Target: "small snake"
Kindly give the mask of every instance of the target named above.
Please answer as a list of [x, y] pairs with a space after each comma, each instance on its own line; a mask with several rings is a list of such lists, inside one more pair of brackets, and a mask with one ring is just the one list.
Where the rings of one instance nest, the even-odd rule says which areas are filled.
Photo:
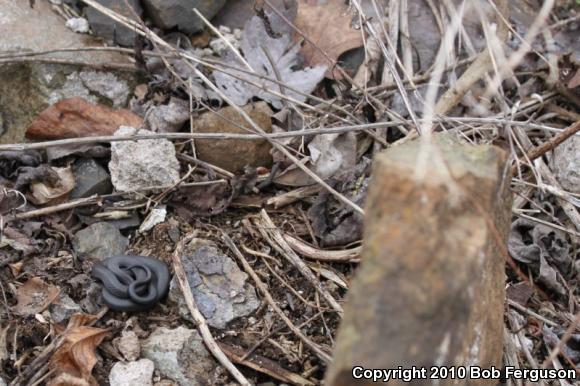
[[166, 264], [154, 258], [142, 256], [115, 256], [108, 258], [93, 266], [91, 274], [103, 284], [103, 290], [102, 294], [105, 304], [115, 311], [143, 311], [151, 308], [167, 294], [170, 280], [169, 271]]

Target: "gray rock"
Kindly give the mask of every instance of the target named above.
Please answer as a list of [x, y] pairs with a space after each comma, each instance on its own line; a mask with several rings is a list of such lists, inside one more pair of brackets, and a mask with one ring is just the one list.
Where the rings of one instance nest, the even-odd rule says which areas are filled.
[[108, 257], [116, 255], [123, 254], [128, 245], [128, 240], [121, 234], [117, 228], [110, 224], [105, 222], [98, 222], [76, 233], [72, 241], [74, 250], [78, 254], [79, 258], [84, 259], [88, 257], [99, 260], [102, 260]]
[[4, 380], [4, 379], [0, 377], [0, 386], [7, 386], [7, 384]]
[[67, 294], [61, 293], [58, 301], [53, 303], [49, 306], [49, 310], [52, 320], [57, 323], [61, 324], [68, 320], [73, 314], [82, 312], [81, 307], [72, 300]]
[[142, 359], [134, 362], [116, 362], [111, 369], [109, 376], [109, 382], [111, 386], [131, 386], [135, 385], [146, 386], [153, 386], [152, 378], [155, 367], [153, 361], [146, 359]]
[[193, 13], [193, 8], [197, 8], [200, 13], [209, 20], [224, 6], [227, 0], [144, 0], [143, 3], [154, 23], [159, 27], [165, 29], [170, 29], [177, 26], [178, 29], [186, 33], [193, 33], [201, 31], [206, 24]]
[[202, 339], [197, 331], [180, 326], [175, 329], [169, 329], [165, 327], [159, 327], [143, 342], [142, 349], [142, 356], [151, 360], [155, 363], [156, 368], [163, 377], [172, 379], [182, 386], [193, 386], [211, 384], [210, 380], [217, 365], [203, 343]]
[[144, 233], [149, 231], [156, 225], [161, 223], [165, 221], [167, 213], [166, 205], [160, 205], [159, 207], [153, 208], [149, 214], [143, 222], [139, 228], [139, 233]]
[[[67, 77], [88, 67], [82, 67], [34, 61], [25, 63], [3, 64], [0, 69], [0, 143], [15, 143], [24, 142], [24, 131], [38, 114], [51, 104], [63, 98], [65, 93], [83, 97], [92, 95], [90, 90], [77, 82], [76, 86], [69, 84], [65, 91], [61, 90], [67, 81]], [[59, 15], [52, 10], [49, 1], [37, 1], [33, 9], [27, 1], [0, 0], [0, 8], [2, 36], [0, 40], [0, 52], [21, 51], [50, 51], [60, 48], [98, 46], [98, 43], [88, 36], [75, 33], [66, 27]], [[121, 54], [112, 52], [86, 52], [51, 53], [45, 56], [47, 58], [86, 62], [92, 64], [129, 64], [129, 60]], [[128, 85], [136, 85], [136, 75], [126, 72], [119, 72], [116, 78]], [[96, 96], [103, 103], [114, 103], [100, 97]]]
[[89, 31], [89, 26], [88, 21], [84, 18], [78, 18], [75, 17], [68, 19], [65, 24], [67, 28], [68, 28], [77, 33], [88, 33]]
[[[179, 181], [179, 164], [177, 160], [174, 145], [166, 139], [156, 139], [154, 140], [141, 140], [135, 141], [113, 142], [111, 146], [111, 159], [109, 166], [113, 184], [117, 191], [130, 192], [153, 186], [168, 186], [173, 185]], [[121, 126], [114, 135], [152, 134], [149, 130], [139, 130], [131, 127]]]
[[127, 361], [136, 361], [140, 357], [141, 349], [141, 345], [139, 339], [137, 335], [134, 331], [127, 330], [123, 330], [121, 337], [114, 340], [115, 346]]
[[[200, 239], [194, 239], [188, 245], [183, 254], [182, 260], [193, 295], [200, 310], [207, 320], [208, 324], [213, 327], [223, 329], [231, 321], [239, 317], [248, 315], [256, 310], [260, 304], [254, 288], [247, 281], [248, 275], [239, 269], [233, 260], [219, 251], [211, 241]], [[181, 316], [188, 320], [192, 320], [178, 283], [174, 277], [170, 287], [169, 299], [178, 304]]]
[[115, 107], [122, 107], [126, 105], [130, 90], [128, 82], [111, 73], [91, 71], [76, 71], [66, 76], [64, 83], [60, 87], [53, 86], [49, 94], [48, 103], [53, 104], [63, 99], [80, 96], [89, 101], [95, 103], [103, 102], [107, 104], [111, 104]]
[[88, 197], [95, 194], [101, 195], [110, 193], [112, 190], [112, 186], [109, 174], [105, 169], [92, 158], [86, 159], [83, 158], [76, 161], [73, 166], [73, 170], [75, 177], [75, 187], [69, 194], [71, 198], [79, 198]]
[[[104, 39], [109, 43], [118, 43], [119, 45], [128, 47], [133, 46], [136, 35], [134, 31], [114, 21], [110, 18], [91, 7], [86, 8], [86, 15], [94, 34]], [[143, 10], [138, 0], [97, 0], [98, 3], [111, 9], [124, 16], [135, 19], [135, 14], [141, 17]]]
[[573, 193], [580, 193], [580, 137], [575, 135], [570, 138], [554, 149], [551, 165], [556, 177], [564, 189], [565, 189]]
[[167, 105], [161, 105], [152, 107], [146, 116], [146, 128], [154, 132], [177, 132], [190, 117], [189, 109], [189, 105], [187, 101], [172, 97]]

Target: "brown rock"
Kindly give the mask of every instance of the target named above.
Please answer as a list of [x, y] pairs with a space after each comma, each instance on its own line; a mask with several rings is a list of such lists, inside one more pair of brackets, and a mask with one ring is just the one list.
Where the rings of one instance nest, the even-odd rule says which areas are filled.
[[[270, 166], [272, 162], [272, 157], [270, 153], [271, 145], [265, 140], [258, 141], [236, 140], [196, 140], [196, 149], [198, 157], [202, 160], [232, 172], [241, 172], [245, 166]], [[233, 108], [229, 106], [221, 109], [216, 113], [212, 112], [204, 113], [194, 123], [194, 131], [202, 133], [218, 132], [223, 133], [250, 134], [254, 133], [242, 116]], [[271, 121], [272, 111], [265, 102], [250, 103], [242, 108], [259, 127], [269, 134], [272, 130]]]
[[[508, 183], [502, 179], [506, 158], [504, 152], [494, 147], [460, 144], [449, 136], [437, 135], [432, 138], [445, 164], [428, 155], [425, 177], [414, 178], [418, 155], [422, 150], [419, 139], [391, 149], [377, 156], [374, 162], [372, 179], [367, 198], [362, 264], [352, 282], [343, 320], [338, 333], [333, 362], [326, 375], [326, 386], [374, 384], [371, 380], [353, 379], [352, 368], [357, 365], [369, 369], [426, 368], [427, 374], [432, 366], [473, 366], [501, 368], [503, 344], [503, 310], [505, 295], [504, 251], [509, 228], [511, 201]], [[448, 377], [439, 380], [439, 385], [496, 385], [498, 380], [452, 379]], [[433, 379], [413, 379], [413, 385], [433, 385]], [[389, 385], [409, 384], [399, 379], [388, 381]]]
[[121, 126], [129, 126], [138, 128], [142, 125], [143, 121], [140, 117], [128, 110], [124, 109], [115, 110], [101, 105], [94, 105], [79, 97], [72, 98], [63, 100], [49, 107], [39, 114], [26, 131], [26, 137], [30, 139], [57, 139], [94, 136], [111, 135]]

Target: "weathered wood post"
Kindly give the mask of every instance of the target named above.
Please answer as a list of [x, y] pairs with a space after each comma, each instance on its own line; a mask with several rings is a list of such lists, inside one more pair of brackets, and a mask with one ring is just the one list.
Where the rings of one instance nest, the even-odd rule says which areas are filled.
[[[425, 175], [422, 179], [415, 178], [415, 168], [421, 148], [419, 140], [389, 149], [375, 158], [371, 184], [367, 198], [362, 262], [350, 288], [343, 321], [339, 329], [333, 362], [326, 375], [326, 385], [374, 384], [371, 380], [353, 378], [353, 368], [358, 367], [355, 376], [365, 375], [362, 369], [410, 369], [414, 366], [424, 373], [405, 373], [412, 376], [411, 385], [496, 385], [498, 380], [477, 380], [469, 378], [469, 366], [501, 369], [503, 341], [503, 318], [505, 274], [505, 261], [499, 245], [506, 241], [510, 223], [511, 196], [505, 170], [506, 154], [493, 146], [462, 144], [446, 133], [433, 136], [433, 143], [443, 161], [438, 163], [429, 158]], [[436, 374], [433, 366], [448, 366], [448, 371], [440, 369], [438, 380], [428, 378]], [[409, 384], [391, 378], [389, 385]], [[403, 373], [390, 372], [390, 376], [404, 377]], [[380, 380], [384, 382], [387, 375], [384, 371]], [[461, 366], [466, 370], [465, 378]]]

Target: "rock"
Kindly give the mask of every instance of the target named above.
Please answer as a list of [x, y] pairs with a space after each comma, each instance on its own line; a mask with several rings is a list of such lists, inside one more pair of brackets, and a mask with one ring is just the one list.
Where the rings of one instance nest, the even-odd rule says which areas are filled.
[[[130, 192], [153, 186], [170, 186], [176, 184], [179, 180], [179, 164], [177, 160], [174, 145], [166, 139], [127, 141], [115, 142], [111, 143], [111, 159], [109, 166], [113, 184], [116, 190], [124, 192]], [[132, 127], [122, 126], [114, 135], [121, 136], [143, 134], [150, 134], [153, 132], [146, 130], [139, 130]]]
[[185, 122], [190, 119], [189, 106], [187, 101], [172, 97], [167, 105], [160, 105], [151, 108], [146, 116], [145, 128], [154, 132], [175, 132], [179, 131]]
[[75, 188], [70, 192], [69, 196], [74, 199], [88, 197], [95, 194], [101, 195], [111, 193], [112, 187], [110, 177], [107, 171], [91, 157], [87, 159], [83, 158], [77, 160], [73, 165], [73, 170], [75, 178]]
[[50, 305], [49, 308], [52, 320], [56, 323], [66, 325], [66, 321], [75, 313], [81, 313], [82, 311], [81, 307], [77, 304], [67, 295], [61, 292], [58, 300]]
[[[422, 146], [421, 139], [391, 148], [375, 157], [369, 190], [366, 200], [364, 239], [361, 264], [351, 284], [342, 322], [337, 336], [332, 363], [326, 374], [325, 385], [352, 385], [352, 367], [359, 366], [369, 369], [407, 367], [414, 365], [423, 367], [456, 365], [501, 368], [503, 351], [505, 284], [505, 263], [501, 244], [506, 242], [511, 216], [511, 194], [504, 173], [507, 156], [501, 149], [489, 146], [474, 146], [459, 142], [450, 135], [440, 134], [433, 136], [431, 148]], [[423, 176], [417, 178], [415, 172], [419, 153], [428, 158]], [[466, 381], [459, 384], [497, 385], [497, 378], [480, 381]], [[439, 379], [439, 384], [446, 386], [457, 384], [457, 379]], [[416, 385], [432, 385], [431, 379], [413, 381]], [[392, 380], [389, 384], [404, 385], [403, 380]]]
[[7, 386], [7, 384], [1, 376], [0, 379], [0, 386]]
[[564, 189], [573, 193], [580, 193], [580, 137], [574, 135], [555, 148], [553, 152], [553, 156], [551, 160], [551, 165], [556, 177]]
[[[63, 88], [69, 76], [91, 67], [31, 61], [0, 65], [0, 143], [15, 143], [24, 142], [24, 131], [40, 112], [61, 99], [76, 96], [98, 98], [99, 102], [107, 104], [113, 102], [92, 93], [78, 80], [72, 88], [71, 80], [64, 91]], [[0, 11], [3, 36], [0, 42], [0, 52], [23, 51], [49, 51], [62, 48], [76, 48], [100, 45], [89, 36], [75, 33], [65, 26], [60, 16], [51, 9], [51, 4], [46, 1], [37, 1], [33, 9], [27, 1], [0, 0]], [[100, 65], [131, 65], [128, 57], [120, 53], [108, 52], [84, 51], [86, 52], [54, 52], [43, 57], [50, 59], [58, 59], [72, 62], [79, 61], [94, 64], [96, 69]], [[98, 73], [111, 74], [120, 82], [126, 83], [130, 87], [137, 83], [135, 73], [127, 72], [107, 72], [97, 71]]]
[[205, 18], [209, 20], [214, 17], [227, 1], [225, 0], [143, 0], [144, 5], [156, 26], [163, 29], [171, 29], [176, 27], [181, 31], [187, 33], [194, 33], [202, 30], [205, 26], [202, 20], [197, 17], [193, 12], [193, 8], [197, 8], [200, 13], [204, 15]]
[[83, 71], [78, 73], [78, 76], [83, 85], [94, 95], [100, 99], [103, 99], [112, 102], [113, 106], [118, 108], [126, 105], [131, 91], [127, 82], [110, 73], [91, 71]]
[[[268, 166], [272, 165], [271, 146], [267, 141], [223, 140], [200, 140], [195, 141], [198, 158], [232, 172], [241, 172], [245, 166]], [[223, 118], [212, 112], [204, 113], [194, 121], [194, 131], [202, 133], [213, 132], [244, 134], [251, 134], [252, 130], [244, 130], [239, 127], [249, 127], [249, 125], [233, 107], [229, 106], [219, 110], [219, 113]], [[269, 133], [272, 131], [271, 119], [272, 113], [266, 102], [256, 102], [243, 107], [244, 110], [260, 128]]]
[[74, 17], [69, 19], [68, 19], [66, 23], [65, 22], [66, 27], [77, 33], [88, 33], [89, 31], [89, 25], [88, 21], [84, 18], [80, 17], [78, 18]]
[[[248, 315], [256, 310], [260, 304], [253, 287], [247, 283], [248, 275], [239, 269], [233, 260], [219, 251], [211, 241], [200, 239], [193, 239], [187, 246], [182, 256], [182, 260], [193, 295], [200, 310], [210, 326], [222, 329], [231, 321], [242, 316]], [[169, 299], [178, 304], [181, 316], [188, 320], [192, 320], [175, 276], [170, 285]]]
[[[87, 7], [86, 11], [86, 15], [93, 31], [95, 35], [103, 38], [110, 44], [118, 43], [119, 45], [127, 47], [133, 46], [136, 35], [134, 31], [114, 21], [110, 18], [91, 7]], [[143, 10], [138, 0], [97, 0], [97, 2], [106, 7], [111, 9], [116, 12], [131, 19], [136, 20], [135, 14], [139, 17], [142, 15]]]
[[48, 108], [38, 115], [26, 131], [26, 137], [32, 139], [57, 139], [92, 136], [107, 135], [112, 135], [121, 125], [133, 125], [137, 127], [142, 124], [142, 119], [130, 111], [124, 109], [114, 110], [104, 106], [91, 104], [84, 99], [79, 97], [63, 100]]
[[115, 346], [127, 361], [136, 361], [140, 356], [141, 351], [141, 347], [139, 339], [137, 335], [134, 331], [127, 330], [123, 330], [121, 337], [115, 339]]
[[147, 359], [142, 359], [134, 362], [116, 362], [111, 369], [109, 376], [109, 382], [111, 386], [131, 386], [135, 385], [146, 386], [152, 386], [153, 384], [152, 379], [155, 366], [151, 360]]
[[158, 327], [144, 342], [142, 346], [142, 355], [155, 363], [155, 367], [163, 377], [172, 379], [182, 386], [192, 386], [212, 384], [212, 375], [217, 365], [206, 348], [198, 332], [181, 326], [174, 329], [169, 329], [165, 327]]
[[117, 228], [110, 224], [105, 222], [99, 222], [89, 226], [86, 228], [77, 232], [72, 241], [74, 249], [80, 259], [92, 258], [98, 260], [102, 260], [108, 257], [123, 254], [129, 243], [127, 239], [122, 235]]
[[165, 205], [161, 205], [161, 206], [153, 208], [141, 225], [139, 229], [139, 233], [144, 233], [150, 230], [156, 225], [164, 222], [167, 214], [167, 210]]

